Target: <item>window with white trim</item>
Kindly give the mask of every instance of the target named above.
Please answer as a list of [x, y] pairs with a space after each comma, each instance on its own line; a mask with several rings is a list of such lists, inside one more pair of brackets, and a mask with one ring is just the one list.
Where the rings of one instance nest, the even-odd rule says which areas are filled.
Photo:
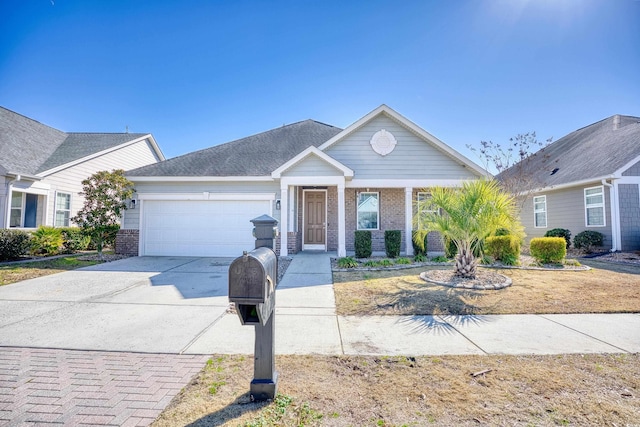
[[375, 192], [363, 192], [358, 194], [357, 199], [357, 230], [375, 230], [379, 229], [379, 193]]
[[433, 204], [431, 194], [427, 192], [418, 192], [416, 201], [417, 213], [417, 223], [418, 229], [425, 229], [423, 222], [426, 215], [439, 212], [438, 208]]
[[11, 199], [10, 218], [10, 222], [9, 226], [15, 228], [22, 227], [23, 209], [23, 193], [19, 192], [12, 192]]
[[542, 196], [536, 196], [533, 198], [534, 214], [534, 228], [547, 228], [547, 215], [546, 196], [544, 195]]
[[597, 187], [587, 188], [584, 190], [585, 204], [585, 219], [587, 227], [602, 227], [606, 225], [604, 198], [604, 188], [602, 185]]
[[55, 213], [55, 219], [54, 223], [55, 227], [68, 227], [70, 220], [71, 194], [69, 193], [56, 192]]

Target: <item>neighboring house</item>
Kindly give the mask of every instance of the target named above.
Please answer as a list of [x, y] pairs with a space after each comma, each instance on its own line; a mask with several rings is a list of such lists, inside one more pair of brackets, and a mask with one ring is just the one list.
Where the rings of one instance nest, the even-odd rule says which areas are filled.
[[83, 205], [84, 199], [78, 194], [82, 189], [81, 181], [100, 170], [131, 169], [165, 160], [163, 155], [151, 134], [109, 133], [66, 133], [43, 124], [0, 106], [0, 228], [34, 229], [41, 225], [61, 227], [73, 225], [69, 221]]
[[[237, 256], [254, 247], [251, 219], [267, 214], [278, 220], [280, 232], [275, 248], [281, 255], [306, 250], [336, 251], [340, 257], [354, 251], [354, 230], [372, 230], [374, 252], [384, 252], [384, 230], [402, 230], [403, 254], [412, 255], [411, 232], [416, 200], [428, 202], [428, 188], [435, 186], [458, 186], [464, 181], [486, 176], [483, 169], [387, 106], [382, 105], [343, 130], [317, 121], [307, 120], [126, 172], [127, 177], [136, 184], [137, 208], [126, 212], [121, 233], [125, 235], [134, 253], [148, 255]], [[428, 243], [431, 248], [441, 242], [434, 238]]]
[[[640, 244], [640, 117], [615, 115], [568, 134], [542, 150], [521, 165], [524, 169], [524, 174], [532, 177], [537, 188], [530, 193], [520, 213], [528, 238], [543, 236], [548, 230], [555, 228], [569, 229], [573, 236], [585, 230], [592, 230], [604, 234], [606, 247], [614, 251], [639, 250]], [[497, 179], [506, 179], [517, 170], [515, 166], [497, 176]]]

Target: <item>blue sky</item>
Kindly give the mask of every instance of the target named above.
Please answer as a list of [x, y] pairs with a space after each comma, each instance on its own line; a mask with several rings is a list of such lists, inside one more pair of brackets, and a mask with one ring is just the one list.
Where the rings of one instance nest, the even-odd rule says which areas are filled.
[[310, 118], [344, 128], [383, 102], [474, 161], [479, 161], [466, 147], [467, 143], [478, 147], [481, 140], [505, 141], [519, 133], [536, 131], [540, 139], [559, 138], [572, 131], [617, 113], [640, 116], [640, 0], [521, 0], [325, 1], [1, 0], [0, 5], [0, 105], [64, 131], [99, 132], [151, 132], [168, 158]]

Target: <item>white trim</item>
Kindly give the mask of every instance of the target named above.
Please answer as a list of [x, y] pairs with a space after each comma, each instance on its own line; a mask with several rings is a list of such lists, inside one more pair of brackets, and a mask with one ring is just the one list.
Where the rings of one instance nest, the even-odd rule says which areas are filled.
[[[548, 228], [547, 204], [547, 202], [546, 195], [539, 195], [537, 196], [533, 196], [532, 200], [533, 210], [533, 220], [534, 228], [545, 229], [543, 228]], [[536, 210], [536, 203], [535, 199], [537, 198], [543, 198], [544, 200], [544, 209], [545, 210], [541, 211]], [[537, 223], [537, 219], [536, 215], [540, 213], [544, 213], [544, 226], [538, 225]]]
[[287, 170], [296, 164], [308, 157], [314, 155], [331, 166], [342, 172], [344, 177], [353, 177], [355, 173], [351, 169], [324, 153], [314, 146], [311, 146], [272, 172], [271, 177], [275, 179], [281, 178], [282, 174]]
[[[328, 232], [328, 189], [303, 189], [303, 198], [302, 225], [302, 250], [327, 250], [328, 240], [327, 242]], [[325, 204], [325, 210], [324, 217], [325, 221], [323, 225], [324, 231], [324, 237], [325, 243], [324, 245], [314, 244], [305, 244], [306, 218], [306, 196], [307, 192], [323, 192], [325, 199], [324, 206]]]
[[[602, 184], [598, 186], [589, 187], [583, 189], [584, 201], [585, 225], [585, 227], [594, 228], [599, 228], [606, 227], [607, 224], [606, 219], [606, 193]], [[593, 225], [588, 225], [588, 209], [592, 208], [592, 209], [600, 207], [603, 209], [603, 224]], [[602, 203], [590, 205], [587, 204], [587, 190], [599, 189], [598, 188], [602, 190]]]
[[323, 151], [349, 135], [380, 114], [383, 113], [409, 129], [420, 137], [432, 144], [450, 157], [460, 162], [465, 166], [472, 170], [482, 177], [490, 177], [491, 175], [485, 170], [432, 135], [383, 103], [378, 107], [352, 124], [329, 140], [321, 145], [319, 149]]
[[345, 196], [345, 188], [344, 184], [337, 186], [338, 200], [338, 249], [337, 253], [339, 257], [346, 257], [346, 211]]
[[589, 184], [599, 184], [603, 180], [612, 179], [616, 179], [619, 177], [612, 175], [600, 176], [602, 177], [593, 178], [556, 185], [542, 187], [521, 193], [529, 195], [544, 192], [559, 190], [574, 187], [582, 187]]
[[407, 186], [405, 189], [405, 248], [406, 256], [413, 256], [412, 232], [413, 228], [413, 188]]
[[441, 187], [461, 187], [464, 182], [473, 181], [473, 179], [353, 179], [353, 180], [346, 182], [346, 188], [405, 188], [409, 187], [416, 188]]
[[138, 200], [209, 200], [266, 200], [271, 201], [276, 200], [276, 193], [215, 193], [203, 192], [201, 193], [138, 193]]
[[603, 186], [608, 187], [610, 191], [610, 198], [609, 200], [611, 216], [611, 223], [612, 245], [611, 251], [614, 252], [621, 249], [621, 230], [620, 217], [619, 192], [618, 183], [615, 179], [610, 185], [606, 180], [602, 180]]
[[288, 231], [290, 227], [288, 221], [289, 223], [289, 197], [288, 186], [283, 186], [285, 187], [281, 187], [280, 194], [281, 205], [280, 226], [280, 256], [288, 256]]
[[211, 182], [272, 182], [275, 180], [270, 176], [127, 176], [125, 173], [125, 177], [134, 183], [139, 182], [202, 182], [206, 183]]
[[[118, 150], [129, 146], [153, 137], [149, 134], [143, 136], [107, 149], [86, 156], [50, 169], [37, 174], [39, 176], [44, 177], [60, 171], [77, 165], [96, 158]], [[152, 145], [157, 149], [156, 154], [159, 154], [160, 160], [164, 160], [164, 156], [154, 141], [152, 141]]]
[[301, 177], [282, 177], [280, 183], [281, 181], [281, 186], [286, 185], [309, 186], [332, 186], [345, 185], [345, 178], [342, 176], [319, 176], [315, 177], [307, 176]]

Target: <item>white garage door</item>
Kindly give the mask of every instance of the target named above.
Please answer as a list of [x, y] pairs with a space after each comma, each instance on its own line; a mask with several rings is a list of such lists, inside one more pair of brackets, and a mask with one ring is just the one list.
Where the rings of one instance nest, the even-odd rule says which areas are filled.
[[253, 225], [250, 220], [265, 214], [270, 214], [270, 202], [265, 200], [217, 201], [165, 201], [145, 200], [143, 214], [142, 255], [169, 256], [224, 256], [231, 257], [240, 256], [244, 250], [252, 250], [255, 246], [255, 240], [252, 235]]

